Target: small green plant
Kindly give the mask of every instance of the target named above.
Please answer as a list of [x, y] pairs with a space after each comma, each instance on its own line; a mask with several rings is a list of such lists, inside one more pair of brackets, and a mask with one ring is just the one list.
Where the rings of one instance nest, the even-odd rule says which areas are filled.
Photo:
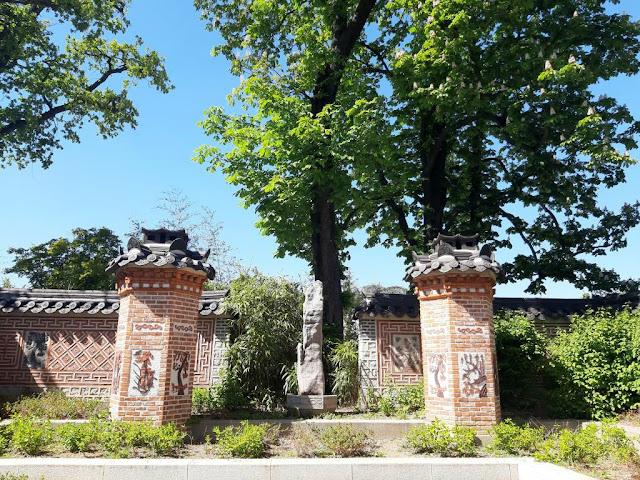
[[266, 424], [258, 425], [251, 424], [247, 421], [243, 421], [239, 428], [228, 427], [222, 430], [216, 427], [213, 430], [219, 454], [226, 456], [244, 458], [260, 458], [264, 456], [267, 446], [267, 431], [268, 427]]
[[58, 440], [64, 448], [70, 452], [87, 452], [93, 449], [94, 445], [99, 441], [99, 423], [95, 420], [90, 423], [67, 423], [60, 426], [57, 430]]
[[358, 344], [357, 340], [347, 340], [349, 341], [337, 342], [331, 345], [331, 351], [329, 355], [329, 362], [333, 369], [331, 375], [333, 379], [332, 393], [338, 396], [339, 402], [343, 405], [353, 405], [358, 401], [359, 384]]
[[411, 429], [406, 437], [406, 445], [417, 453], [425, 453], [436, 454], [444, 456], [474, 456], [477, 450], [474, 431], [468, 428], [457, 426], [450, 428], [440, 420], [437, 419], [430, 424], [418, 426]]
[[29, 478], [25, 475], [18, 475], [10, 473], [6, 473], [8, 474], [0, 474], [0, 480], [29, 480]]
[[609, 459], [622, 462], [638, 462], [638, 455], [631, 441], [626, 435], [623, 429], [615, 426], [610, 419], [599, 424], [590, 424], [574, 432], [567, 430], [561, 430], [550, 435], [534, 455], [537, 460], [555, 463], [574, 465], [578, 464], [595, 465], [604, 460]]
[[320, 454], [321, 447], [318, 433], [311, 428], [305, 425], [294, 425], [289, 435], [292, 447], [297, 456], [305, 458], [316, 456]]
[[220, 371], [220, 382], [206, 389], [194, 389], [192, 401], [193, 403], [193, 410], [198, 414], [207, 414], [222, 409], [228, 409], [230, 410], [249, 407], [250, 403], [249, 400], [245, 395], [237, 379], [236, 380], [228, 370], [224, 369]]
[[418, 412], [424, 408], [424, 388], [421, 380], [417, 385], [397, 385], [391, 382], [387, 382], [378, 392], [371, 388], [367, 390], [365, 398], [370, 411], [379, 412], [387, 416], [392, 416], [405, 417], [409, 414]]
[[544, 427], [533, 428], [528, 424], [521, 426], [516, 425], [511, 419], [506, 419], [491, 429], [492, 442], [488, 450], [495, 453], [504, 453], [512, 455], [530, 455], [537, 451], [543, 443], [545, 439], [545, 432]]
[[8, 426], [0, 425], [0, 455], [4, 454], [10, 444], [10, 433], [7, 427]]
[[330, 426], [321, 431], [320, 440], [327, 448], [332, 455], [338, 457], [346, 457], [367, 456], [373, 449], [373, 432], [368, 430], [364, 431], [356, 431], [352, 426], [337, 424], [339, 425]]
[[156, 456], [166, 456], [174, 454], [183, 445], [185, 435], [173, 422], [159, 427], [155, 427], [151, 433], [147, 438], [146, 446], [151, 449]]
[[99, 399], [86, 399], [67, 396], [62, 390], [49, 390], [35, 396], [22, 397], [8, 407], [11, 412], [22, 416], [34, 416], [39, 418], [56, 419], [77, 419], [106, 418], [108, 415], [108, 408], [107, 403]]
[[115, 421], [102, 423], [99, 433], [100, 442], [105, 450], [112, 456], [119, 458], [125, 458], [129, 456], [130, 452], [130, 445], [128, 445], [127, 432], [127, 428], [125, 422], [116, 422]]
[[13, 449], [19, 452], [29, 455], [36, 455], [42, 452], [44, 448], [53, 440], [53, 433], [49, 421], [37, 419], [31, 416], [25, 417], [18, 415], [14, 415], [8, 428], [11, 436], [10, 444]]

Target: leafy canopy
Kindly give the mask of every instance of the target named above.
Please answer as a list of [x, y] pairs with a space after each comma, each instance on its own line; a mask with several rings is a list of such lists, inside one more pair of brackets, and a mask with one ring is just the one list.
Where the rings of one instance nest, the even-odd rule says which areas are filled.
[[[312, 230], [308, 214], [314, 193], [309, 185], [329, 185], [336, 218], [336, 236], [344, 260], [354, 227], [367, 227], [370, 245], [394, 246], [409, 262], [411, 250], [427, 251], [437, 233], [480, 233], [483, 240], [508, 249], [519, 241], [527, 250], [505, 265], [507, 281], [528, 279], [530, 292], [543, 292], [545, 279], [563, 280], [598, 293], [625, 290], [618, 275], [589, 259], [626, 246], [626, 232], [640, 222], [639, 203], [626, 203], [616, 212], [597, 201], [600, 191], [625, 182], [625, 169], [634, 162], [627, 153], [636, 146], [638, 124], [628, 109], [609, 96], [594, 97], [593, 86], [603, 80], [639, 72], [640, 25], [625, 14], [609, 13], [610, 0], [493, 1], [471, 0], [393, 0], [377, 2], [366, 19], [366, 26], [348, 59], [335, 57], [335, 11], [354, 19], [362, 2], [195, 1], [196, 6], [225, 42], [213, 50], [231, 61], [233, 71], [242, 81], [229, 97], [233, 113], [217, 106], [208, 111], [202, 127], [222, 147], [202, 146], [195, 159], [225, 173], [246, 207], [255, 206], [262, 232], [277, 237], [279, 252], [310, 258]], [[311, 114], [324, 69], [343, 62], [337, 96], [317, 114]]]
[[26, 248], [9, 248], [8, 253], [14, 256], [14, 265], [4, 271], [19, 275], [28, 279], [31, 288], [57, 289], [100, 290], [112, 290], [115, 286], [115, 278], [105, 272], [108, 262], [119, 254], [120, 240], [111, 230], [104, 228], [83, 229], [79, 228], [72, 230], [72, 239], [63, 238], [53, 239], [45, 243]]
[[[128, 125], [135, 127], [138, 113], [128, 94], [130, 87], [144, 79], [164, 94], [172, 88], [164, 68], [164, 61], [156, 52], [143, 49], [143, 40], [136, 36], [133, 42], [123, 42], [116, 39], [126, 32], [129, 26], [126, 9], [131, 0], [19, 0], [1, 0], [0, 5], [0, 116], [0, 167], [15, 164], [20, 169], [31, 163], [40, 162], [45, 169], [50, 165], [54, 149], [60, 148], [62, 139], [79, 142], [79, 130], [85, 122], [93, 122], [99, 135], [105, 138], [114, 136]], [[117, 78], [123, 74], [127, 74], [119, 83]]]

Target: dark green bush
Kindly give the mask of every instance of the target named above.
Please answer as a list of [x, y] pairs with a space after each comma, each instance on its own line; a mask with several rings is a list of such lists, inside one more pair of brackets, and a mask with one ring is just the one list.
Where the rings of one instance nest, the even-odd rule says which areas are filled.
[[415, 453], [434, 453], [443, 456], [475, 456], [477, 448], [475, 441], [475, 432], [471, 429], [458, 426], [449, 427], [440, 420], [435, 420], [431, 424], [414, 427], [410, 430], [406, 437], [406, 445], [412, 449]]
[[281, 278], [268, 277], [254, 271], [250, 274], [243, 274], [232, 283], [231, 292], [225, 301], [225, 307], [235, 314], [232, 324], [232, 337], [227, 354], [229, 365], [227, 375], [239, 383], [245, 397], [249, 398], [260, 408], [271, 409], [284, 403], [284, 381], [282, 372], [296, 361], [296, 346], [302, 338], [302, 310], [303, 296], [298, 285]]
[[230, 373], [228, 369], [223, 369], [220, 373], [220, 382], [208, 388], [202, 388], [194, 389], [193, 396], [193, 410], [198, 414], [208, 414], [220, 409], [231, 410], [248, 407], [250, 403], [238, 381]]
[[34, 396], [28, 396], [22, 397], [8, 407], [12, 413], [24, 416], [33, 416], [41, 418], [54, 419], [77, 419], [106, 418], [108, 415], [108, 407], [107, 402], [99, 399], [87, 399], [67, 396], [62, 390], [49, 390]]
[[499, 377], [500, 399], [504, 408], [509, 409], [530, 411], [535, 410], [544, 405], [547, 393], [539, 387], [541, 376], [545, 373], [547, 365], [547, 352], [548, 338], [536, 329], [532, 321], [520, 313], [499, 313], [494, 317]]
[[264, 456], [268, 445], [268, 432], [269, 426], [266, 424], [257, 425], [244, 421], [239, 428], [229, 427], [222, 430], [216, 426], [213, 430], [216, 444], [218, 448], [218, 453], [223, 456], [246, 458], [260, 458]]
[[573, 317], [570, 332], [561, 332], [551, 343], [549, 349], [551, 356], [552, 374], [559, 387], [553, 393], [554, 414], [583, 418], [604, 418], [636, 408], [640, 405], [640, 312], [628, 309], [618, 312], [602, 309]]
[[365, 430], [356, 431], [352, 426], [340, 424], [332, 426], [328, 426], [320, 432], [320, 440], [326, 447], [329, 453], [336, 457], [352, 457], [369, 455], [373, 449], [374, 444], [373, 439], [373, 431]]

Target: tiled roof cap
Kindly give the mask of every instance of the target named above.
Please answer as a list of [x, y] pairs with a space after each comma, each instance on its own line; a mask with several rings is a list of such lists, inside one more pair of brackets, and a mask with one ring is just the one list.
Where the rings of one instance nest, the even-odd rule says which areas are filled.
[[405, 280], [410, 281], [420, 276], [437, 271], [444, 273], [454, 270], [463, 271], [474, 271], [479, 272], [490, 271], [497, 275], [501, 272], [501, 267], [495, 260], [495, 254], [487, 244], [479, 249], [478, 242], [479, 235], [467, 236], [458, 235], [448, 236], [440, 234], [434, 241], [434, 253], [427, 255], [419, 255], [413, 252], [414, 265], [408, 268]]
[[215, 278], [215, 269], [207, 262], [210, 250], [199, 252], [188, 250], [188, 236], [184, 230], [151, 229], [142, 229], [143, 235], [143, 242], [133, 237], [128, 241], [126, 253], [121, 248], [120, 255], [109, 262], [106, 271], [111, 274], [123, 267], [132, 264], [139, 266], [150, 266], [163, 267], [169, 265], [179, 268], [189, 268], [196, 271], [203, 271], [211, 281]]
[[[120, 297], [116, 291], [101, 291], [93, 290], [89, 291], [69, 290], [37, 289], [0, 289], [0, 313], [30, 313], [53, 314], [67, 314], [71, 313], [95, 315], [99, 313], [105, 315], [118, 314]], [[199, 313], [204, 316], [219, 315], [224, 312], [224, 299], [228, 294], [229, 290], [203, 291], [199, 304]]]

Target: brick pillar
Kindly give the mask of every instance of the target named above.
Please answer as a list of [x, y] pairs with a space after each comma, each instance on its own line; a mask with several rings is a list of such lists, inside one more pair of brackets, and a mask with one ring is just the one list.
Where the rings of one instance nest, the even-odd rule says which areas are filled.
[[426, 419], [431, 421], [437, 418], [448, 424], [471, 427], [482, 433], [501, 420], [492, 304], [496, 275], [501, 270], [488, 246], [478, 249], [477, 237], [447, 236], [439, 235], [434, 244], [435, 253], [431, 255], [414, 255], [415, 265], [408, 270], [407, 278], [413, 281], [420, 305]]
[[116, 287], [121, 298], [116, 339], [114, 372], [110, 402], [111, 418], [122, 420], [150, 420], [157, 425], [172, 422], [181, 424], [190, 419], [193, 376], [197, 338], [198, 305], [204, 281], [215, 276], [213, 268], [206, 263], [207, 253], [191, 252], [186, 247], [188, 237], [184, 231], [143, 230], [145, 237], [142, 243], [134, 239], [129, 241], [129, 250], [112, 261], [107, 270], [116, 272]]

